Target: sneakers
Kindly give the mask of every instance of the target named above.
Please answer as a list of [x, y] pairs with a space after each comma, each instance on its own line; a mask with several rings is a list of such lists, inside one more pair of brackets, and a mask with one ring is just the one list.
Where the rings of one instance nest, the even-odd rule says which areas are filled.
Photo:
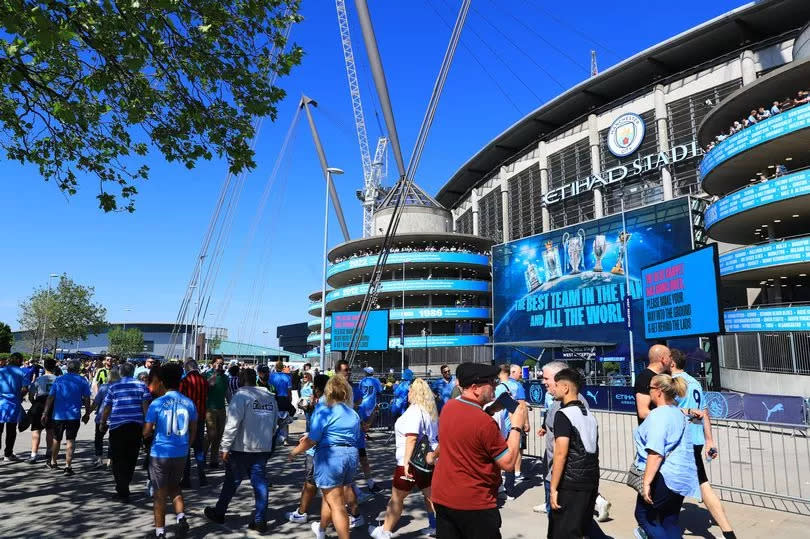
[[365, 519], [363, 515], [362, 514], [356, 517], [352, 515], [349, 515], [350, 525], [350, 529], [354, 529], [359, 527], [365, 524]]
[[367, 481], [367, 487], [369, 491], [369, 492], [376, 493], [380, 491], [380, 489], [379, 485], [375, 482], [373, 482], [369, 481], [368, 483]]
[[63, 472], [65, 476], [71, 476], [75, 475], [75, 473], [72, 469], [72, 468], [68, 466], [69, 467], [65, 467], [64, 472]]
[[5, 462], [19, 462], [22, 460], [14, 454], [12, 454], [4, 457]]
[[606, 522], [609, 518], [609, 511], [611, 507], [611, 503], [603, 497], [599, 495], [596, 500], [595, 505], [595, 509], [597, 513], [597, 522]]
[[210, 520], [219, 524], [224, 524], [225, 520], [224, 516], [217, 513], [214, 507], [206, 507], [204, 510], [204, 515]]
[[98, 458], [93, 462], [92, 467], [94, 469], [101, 469], [104, 465], [103, 460], [100, 458]]
[[147, 479], [145, 488], [147, 496], [151, 499], [154, 495], [154, 488], [151, 479]]
[[522, 474], [523, 473], [515, 473], [514, 476], [514, 483], [517, 484], [523, 481], [524, 477]]
[[55, 463], [49, 460], [44, 464], [49, 468], [49, 469], [54, 470], [58, 469], [58, 465]]
[[156, 530], [152, 529], [149, 533], [144, 536], [144, 539], [166, 539], [166, 537], [165, 533], [157, 534]]
[[285, 513], [286, 518], [289, 522], [298, 523], [306, 523], [308, 520], [308, 514], [303, 514], [299, 513], [297, 509], [294, 511]]
[[311, 529], [314, 534], [316, 539], [326, 539], [326, 534], [325, 530], [320, 530], [320, 522], [316, 521], [311, 523]]
[[430, 526], [420, 530], [420, 534], [427, 537], [435, 537], [436, 533], [436, 528], [430, 527]]
[[185, 516], [177, 520], [177, 523], [174, 536], [176, 538], [181, 539], [186, 537], [190, 528], [187, 520]]
[[546, 513], [546, 507], [545, 503], [537, 505], [536, 505], [532, 507], [532, 510], [537, 513]]
[[645, 531], [641, 528], [640, 527], [636, 527], [634, 531], [634, 536], [633, 534], [634, 539], [647, 539], [647, 535]]
[[267, 525], [266, 521], [262, 521], [258, 522], [254, 521], [251, 521], [248, 526], [249, 529], [256, 531], [260, 533], [265, 533], [267, 530]]
[[392, 537], [392, 533], [384, 530], [382, 526], [378, 526], [374, 527], [369, 525], [369, 534], [372, 539], [389, 539]]
[[35, 456], [33, 456], [26, 460], [26, 463], [30, 464], [34, 464], [37, 463], [37, 457]]

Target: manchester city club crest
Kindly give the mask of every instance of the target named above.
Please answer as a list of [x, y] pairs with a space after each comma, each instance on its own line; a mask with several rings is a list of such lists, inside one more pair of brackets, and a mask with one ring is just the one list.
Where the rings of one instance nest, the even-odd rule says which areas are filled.
[[715, 392], [706, 392], [706, 406], [712, 418], [717, 418], [719, 419], [726, 418], [728, 414], [728, 405], [725, 398], [722, 394]]
[[641, 144], [645, 134], [645, 124], [639, 115], [632, 113], [626, 113], [619, 116], [611, 125], [608, 132], [607, 139], [608, 148], [614, 156], [621, 158], [625, 157], [635, 152]]

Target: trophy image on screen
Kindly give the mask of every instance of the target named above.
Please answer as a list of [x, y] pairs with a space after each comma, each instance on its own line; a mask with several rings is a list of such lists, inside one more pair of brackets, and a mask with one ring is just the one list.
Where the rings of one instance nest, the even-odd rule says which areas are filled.
[[531, 292], [535, 290], [541, 286], [540, 280], [537, 274], [536, 266], [532, 263], [528, 263], [526, 271], [524, 273], [526, 283], [527, 291]]
[[607, 250], [607, 240], [605, 235], [596, 235], [594, 238], [592, 247], [594, 256], [596, 260], [593, 270], [595, 272], [603, 272], [602, 260]]
[[561, 265], [558, 251], [554, 246], [553, 242], [549, 241], [545, 242], [546, 251], [543, 252], [543, 261], [546, 277], [546, 281], [550, 281], [559, 278], [561, 275]]
[[614, 267], [612, 268], [611, 273], [619, 275], [624, 275], [623, 263], [628, 243], [632, 234], [622, 231], [618, 236], [619, 249], [618, 258], [616, 263]]
[[585, 233], [583, 229], [579, 229], [574, 236], [566, 232], [563, 236], [562, 242], [566, 250], [568, 258], [568, 263], [571, 269], [570, 274], [576, 274], [580, 273], [580, 263], [581, 265], [585, 239]]

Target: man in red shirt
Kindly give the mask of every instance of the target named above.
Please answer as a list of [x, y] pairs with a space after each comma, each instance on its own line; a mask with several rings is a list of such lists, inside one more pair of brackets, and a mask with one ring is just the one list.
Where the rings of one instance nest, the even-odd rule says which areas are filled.
[[[494, 388], [498, 381], [498, 367], [487, 364], [463, 363], [455, 370], [461, 393], [460, 397], [447, 401], [442, 410], [439, 423], [439, 455], [432, 483], [432, 500], [436, 508], [437, 537], [441, 539], [500, 539], [501, 518], [497, 505], [497, 491], [501, 481], [501, 471], [512, 472], [519, 457], [521, 428], [513, 427], [505, 441], [494, 419], [482, 408], [494, 399]], [[513, 424], [524, 425], [528, 411], [525, 402], [520, 402], [513, 415]]]
[[[197, 362], [190, 358], [184, 364], [185, 375], [180, 384], [180, 392], [191, 400], [195, 405], [198, 418], [206, 418], [206, 404], [209, 388], [208, 381], [200, 374]], [[207, 486], [207, 480], [204, 469], [205, 465], [204, 428], [200, 427], [196, 431], [195, 439], [190, 444], [194, 451], [200, 487]], [[181, 487], [186, 488], [191, 488], [190, 477], [190, 458], [187, 456]]]

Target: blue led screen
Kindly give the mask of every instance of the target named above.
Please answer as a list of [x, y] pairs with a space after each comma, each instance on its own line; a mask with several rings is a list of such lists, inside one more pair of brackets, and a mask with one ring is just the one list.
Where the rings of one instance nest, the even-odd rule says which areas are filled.
[[[609, 343], [627, 348], [628, 338], [623, 299], [627, 292], [624, 263], [619, 264], [623, 247], [620, 237], [622, 230], [622, 216], [618, 214], [604, 218], [495, 246], [493, 250], [493, 298], [494, 342], [503, 343], [554, 340], [584, 343]], [[637, 351], [642, 354], [647, 346], [643, 339], [641, 267], [690, 251], [692, 244], [688, 199], [682, 198], [626, 212], [628, 238], [625, 244], [628, 251], [632, 321]], [[611, 346], [604, 346], [603, 355], [611, 355]]]
[[[427, 337], [419, 336], [405, 336], [404, 348], [429, 348], [453, 346], [468, 346], [483, 345], [489, 343], [489, 338], [484, 335], [428, 335]], [[389, 348], [400, 348], [400, 337], [392, 337], [389, 340]]]
[[645, 337], [649, 339], [659, 339], [697, 335], [710, 335], [722, 332], [718, 292], [717, 253], [716, 245], [709, 246], [643, 269], [641, 275], [643, 286]]
[[704, 215], [707, 229], [719, 221], [731, 216], [754, 208], [804, 195], [810, 194], [810, 170], [804, 170], [747, 187], [721, 198], [707, 208]]
[[[386, 266], [407, 263], [439, 263], [489, 266], [489, 256], [470, 253], [448, 252], [430, 251], [432, 252], [409, 252], [389, 253]], [[326, 275], [330, 276], [355, 268], [372, 267], [377, 263], [379, 255], [370, 255], [362, 257], [352, 258], [329, 266]]]
[[[359, 351], [383, 351], [388, 349], [388, 342], [389, 314], [387, 310], [374, 310], [369, 312], [364, 330], [360, 337]], [[331, 315], [332, 321], [331, 338], [331, 349], [335, 351], [347, 351], [351, 343], [351, 339], [360, 317], [360, 312], [336, 312]]]
[[[394, 281], [381, 282], [379, 292], [422, 291], [456, 291], [467, 292], [471, 291], [488, 292], [491, 286], [488, 281], [469, 280], [423, 279], [416, 280]], [[327, 302], [347, 297], [365, 295], [368, 289], [369, 284], [362, 284], [336, 289], [327, 293]]]
[[791, 239], [746, 247], [727, 252], [720, 255], [720, 275], [727, 275], [757, 269], [789, 264], [801, 263], [810, 261], [810, 237]]
[[724, 316], [726, 332], [733, 332], [786, 331], [810, 331], [810, 305], [783, 307], [766, 307], [755, 309], [744, 309], [733, 311], [725, 311]]
[[751, 148], [783, 136], [788, 133], [810, 127], [810, 104], [805, 104], [769, 118], [743, 130], [718, 143], [711, 151], [706, 154], [700, 164], [699, 170], [701, 178], [705, 177], [711, 170], [732, 157]]

